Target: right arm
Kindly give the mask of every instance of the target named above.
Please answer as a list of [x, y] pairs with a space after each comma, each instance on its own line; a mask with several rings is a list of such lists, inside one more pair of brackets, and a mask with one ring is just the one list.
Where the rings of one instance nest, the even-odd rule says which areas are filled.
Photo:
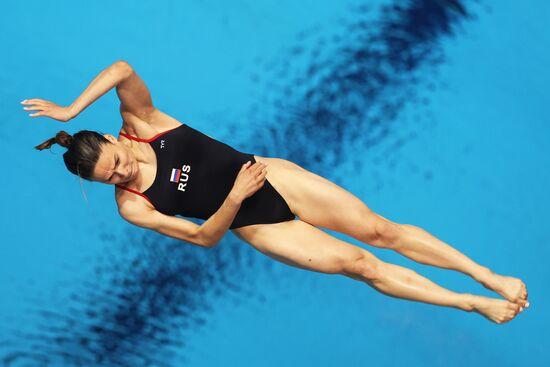
[[144, 228], [153, 230], [161, 234], [197, 245], [203, 247], [214, 247], [221, 239], [231, 224], [241, 205], [241, 201], [230, 194], [219, 209], [210, 218], [200, 225], [185, 219], [175, 216], [166, 215], [148, 206], [142, 205], [134, 201], [125, 204], [119, 207], [119, 212], [122, 217], [130, 223]]
[[148, 207], [143, 206], [138, 210], [132, 210], [126, 205], [123, 207], [119, 207], [119, 213], [124, 219], [130, 223], [144, 228], [153, 230], [161, 234], [197, 245], [203, 247], [211, 247], [211, 244], [206, 237], [203, 237], [200, 230], [200, 226], [188, 220], [174, 216], [166, 215]]

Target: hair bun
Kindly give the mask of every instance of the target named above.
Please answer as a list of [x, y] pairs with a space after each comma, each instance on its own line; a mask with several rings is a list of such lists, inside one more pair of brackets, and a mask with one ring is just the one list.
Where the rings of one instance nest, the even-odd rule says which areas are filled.
[[54, 138], [56, 143], [66, 148], [69, 148], [72, 143], [74, 139], [71, 135], [64, 131], [59, 131]]

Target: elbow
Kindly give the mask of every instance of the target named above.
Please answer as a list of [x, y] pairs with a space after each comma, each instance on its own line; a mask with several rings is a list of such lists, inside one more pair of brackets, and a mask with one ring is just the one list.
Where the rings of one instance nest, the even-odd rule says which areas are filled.
[[205, 247], [212, 248], [213, 248], [217, 246], [219, 242], [211, 242]]
[[205, 241], [205, 247], [212, 248], [216, 247], [219, 243], [219, 240], [215, 240], [209, 239]]
[[202, 241], [197, 241], [197, 245], [198, 244], [203, 247], [208, 248], [213, 248], [217, 246], [218, 244], [218, 242], [211, 241], [207, 240], [200, 240]]
[[218, 245], [219, 241], [215, 241], [215, 240], [205, 235], [205, 233], [200, 230], [200, 228], [196, 231], [195, 238], [195, 242], [201, 246], [203, 247], [210, 248], [216, 247]]
[[127, 62], [123, 60], [118, 60], [113, 64], [113, 68], [114, 67], [122, 72], [127, 77], [131, 75], [133, 71], [133, 69], [131, 65]]

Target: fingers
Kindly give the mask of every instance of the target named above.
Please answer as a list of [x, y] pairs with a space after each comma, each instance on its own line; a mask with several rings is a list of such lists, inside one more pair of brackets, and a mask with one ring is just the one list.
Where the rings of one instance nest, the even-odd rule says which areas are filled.
[[249, 161], [242, 166], [246, 168], [247, 168], [249, 172], [253, 173], [256, 172], [261, 163], [262, 162], [257, 162], [253, 164], [249, 163], [252, 161]]
[[260, 174], [267, 171], [267, 164], [263, 162], [258, 162], [260, 163], [256, 171], [259, 175]]
[[257, 179], [263, 183], [265, 181], [267, 173], [267, 171], [265, 168], [257, 177]]
[[250, 166], [250, 161], [246, 163], [241, 167], [241, 171], [247, 170], [247, 171], [257, 183], [262, 183], [265, 179], [267, 172], [267, 164], [266, 164], [262, 162], [257, 162], [251, 165]]
[[22, 104], [26, 104], [24, 105], [31, 104], [35, 104], [44, 103], [47, 101], [40, 99], [36, 99], [37, 98], [33, 99], [27, 99], [20, 102]]
[[262, 162], [257, 162], [252, 165], [252, 166], [248, 168], [248, 172], [251, 176], [258, 186], [258, 188], [262, 186], [265, 181], [267, 173], [267, 164], [266, 164]]
[[241, 172], [248, 168], [250, 166], [251, 162], [252, 161], [249, 161], [245, 163], [241, 166], [241, 170], [240, 170]]
[[43, 106], [36, 105], [36, 106], [29, 107], [25, 107], [22, 109], [27, 110], [43, 110], [46, 108]]
[[256, 162], [256, 163], [250, 167], [250, 171], [253, 175], [257, 175], [262, 167], [263, 167], [261, 162]]
[[29, 114], [29, 116], [34, 117], [40, 116], [44, 115], [45, 111], [45, 107], [39, 106], [35, 106], [31, 107], [24, 107], [25, 110], [32, 111], [40, 111], [35, 113]]
[[29, 106], [30, 107], [25, 107], [22, 109], [29, 111], [41, 111], [32, 114], [29, 114], [29, 116], [34, 117], [43, 116], [44, 114], [42, 111], [44, 111], [46, 107], [47, 101], [45, 101], [41, 99], [28, 99], [20, 102], [21, 104]]
[[255, 177], [257, 183], [259, 188], [260, 187], [263, 186], [264, 183], [266, 178], [267, 172], [266, 165], [262, 163], [263, 166], [259, 169], [261, 169]]
[[257, 162], [250, 168], [252, 173], [256, 175], [258, 174], [267, 167], [267, 164], [266, 164], [262, 162]]

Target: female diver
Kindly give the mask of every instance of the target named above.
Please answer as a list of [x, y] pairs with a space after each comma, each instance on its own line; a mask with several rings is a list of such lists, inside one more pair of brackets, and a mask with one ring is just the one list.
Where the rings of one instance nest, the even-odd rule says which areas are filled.
[[[343, 275], [363, 282], [388, 296], [476, 312], [498, 324], [507, 322], [529, 306], [526, 286], [520, 279], [496, 274], [417, 226], [393, 222], [372, 211], [356, 196], [328, 180], [284, 159], [260, 156], [241, 152], [192, 128], [155, 108], [147, 87], [129, 63], [120, 60], [103, 70], [71, 105], [64, 107], [43, 99], [29, 99], [21, 102], [32, 117], [45, 116], [63, 122], [71, 120], [101, 96], [114, 87], [120, 100], [120, 112], [123, 121], [119, 137], [83, 130], [72, 136], [62, 131], [35, 148], [41, 150], [56, 143], [68, 148], [63, 156], [67, 169], [84, 179], [115, 185], [115, 197], [120, 215], [128, 222], [199, 246], [214, 247], [229, 229], [237, 236], [264, 254], [289, 265], [317, 272]], [[336, 238], [317, 227], [334, 230], [376, 247], [391, 249], [417, 262], [464, 273], [505, 298], [501, 299], [454, 292], [440, 286], [410, 269], [382, 261], [366, 250]], [[205, 219], [200, 226], [177, 215]]]

